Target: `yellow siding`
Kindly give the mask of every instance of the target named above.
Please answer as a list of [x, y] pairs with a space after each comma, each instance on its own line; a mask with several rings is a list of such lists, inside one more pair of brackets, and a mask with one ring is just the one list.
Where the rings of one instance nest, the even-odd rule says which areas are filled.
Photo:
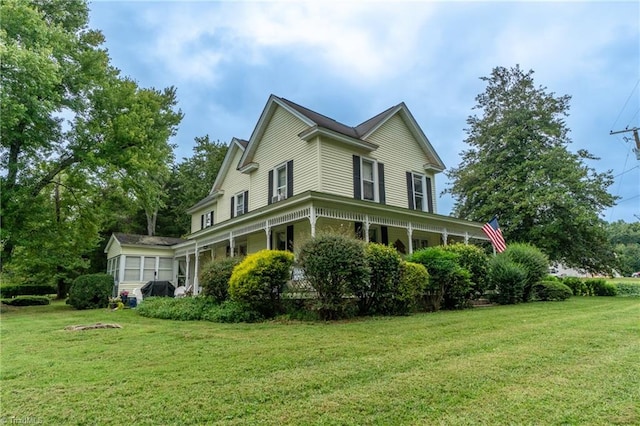
[[349, 197], [353, 197], [353, 154], [363, 155], [361, 153], [357, 153], [350, 147], [338, 142], [324, 140], [321, 142], [320, 153], [321, 157], [320, 162], [322, 170], [322, 181], [320, 185], [323, 192]]
[[[433, 175], [424, 172], [424, 164], [428, 162], [428, 158], [417, 141], [413, 137], [403, 120], [396, 114], [368, 138], [368, 141], [379, 145], [378, 149], [370, 156], [385, 164], [385, 178], [386, 204], [404, 208], [408, 207], [406, 183], [406, 171], [412, 171], [425, 174], [432, 179], [432, 186], [436, 184]], [[437, 192], [432, 187], [434, 213], [436, 212], [436, 206]]]
[[247, 254], [254, 253], [267, 248], [267, 241], [266, 232], [251, 234], [247, 236]]
[[107, 253], [107, 259], [110, 259], [121, 254], [121, 247], [119, 242], [114, 238], [112, 243]]
[[205, 208], [200, 209], [193, 213], [191, 219], [191, 233], [194, 233], [202, 229], [201, 215], [208, 213], [210, 211], [214, 211], [213, 223], [216, 224], [220, 220], [218, 219], [219, 215], [217, 201], [215, 203]]
[[218, 199], [217, 205], [217, 209], [215, 212], [215, 219], [214, 223], [219, 223], [224, 221], [230, 219], [231, 198], [238, 193], [244, 191], [249, 190], [249, 208], [251, 211], [251, 206], [252, 200], [255, 196], [250, 189], [250, 176], [242, 173], [236, 170], [243, 152], [238, 149], [235, 154], [228, 171], [221, 184], [221, 188], [224, 192], [224, 195]]
[[267, 205], [268, 187], [268, 174], [271, 169], [293, 159], [294, 195], [311, 190], [317, 190], [317, 181], [318, 171], [316, 157], [316, 142], [305, 142], [297, 135], [309, 127], [282, 107], [277, 107], [257, 147], [253, 161], [259, 164], [259, 168], [250, 174], [251, 179], [249, 193], [249, 210], [251, 211]]

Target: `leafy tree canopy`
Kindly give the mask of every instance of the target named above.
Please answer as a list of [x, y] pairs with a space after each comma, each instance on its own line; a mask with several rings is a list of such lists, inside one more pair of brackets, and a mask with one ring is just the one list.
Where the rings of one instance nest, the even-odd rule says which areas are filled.
[[558, 96], [534, 85], [533, 71], [525, 72], [518, 66], [512, 68], [496, 67], [489, 77], [480, 78], [487, 84], [486, 90], [477, 96], [475, 109], [480, 114], [468, 117], [465, 142], [471, 147], [463, 152], [461, 164], [447, 173], [453, 184], [447, 190], [456, 200], [453, 213], [458, 217], [485, 222], [497, 214], [506, 240], [528, 242], [540, 248], [554, 261], [592, 271], [609, 271], [615, 263], [613, 254], [600, 213], [614, 204], [615, 198], [606, 191], [613, 181], [611, 172], [599, 173], [584, 164], [584, 160], [597, 160], [588, 152], [583, 150], [573, 153], [567, 149], [570, 140], [564, 119], [568, 114], [570, 95]]
[[[160, 90], [140, 88], [133, 80], [121, 77], [119, 71], [110, 65], [107, 53], [101, 46], [104, 40], [100, 31], [88, 29], [88, 6], [85, 0], [56, 1], [42, 0], [7, 0], [0, 3], [0, 164], [6, 173], [1, 176], [2, 233], [0, 237], [3, 269], [26, 278], [57, 281], [59, 291], [89, 263], [85, 255], [100, 242], [100, 228], [114, 220], [109, 217], [114, 211], [130, 211], [132, 205], [144, 210], [150, 218], [164, 204], [158, 188], [166, 182], [173, 159], [173, 148], [167, 141], [175, 132], [183, 114], [176, 109], [175, 88]], [[118, 209], [103, 209], [112, 198], [109, 189], [123, 188], [116, 193], [121, 203]]]

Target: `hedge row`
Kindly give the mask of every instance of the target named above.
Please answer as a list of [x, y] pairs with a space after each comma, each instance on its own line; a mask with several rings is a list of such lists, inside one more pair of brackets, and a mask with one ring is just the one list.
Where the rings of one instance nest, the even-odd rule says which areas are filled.
[[45, 296], [19, 296], [9, 299], [2, 299], [2, 304], [14, 306], [24, 306], [45, 305], [49, 305], [50, 301], [49, 297]]
[[57, 292], [56, 288], [49, 284], [2, 284], [0, 287], [0, 297], [5, 298], [9, 298], [19, 296], [43, 296], [51, 294], [56, 294]]

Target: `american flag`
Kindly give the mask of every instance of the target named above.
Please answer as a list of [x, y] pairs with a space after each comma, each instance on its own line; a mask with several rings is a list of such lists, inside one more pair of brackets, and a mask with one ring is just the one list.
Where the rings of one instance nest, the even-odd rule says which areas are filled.
[[482, 229], [491, 241], [496, 251], [499, 253], [503, 252], [506, 248], [506, 243], [504, 239], [498, 223], [497, 216], [494, 216], [492, 220], [485, 224]]

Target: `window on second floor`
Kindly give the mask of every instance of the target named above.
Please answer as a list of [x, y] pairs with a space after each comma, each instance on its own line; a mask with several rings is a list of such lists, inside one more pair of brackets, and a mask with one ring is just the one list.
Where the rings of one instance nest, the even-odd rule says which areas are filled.
[[231, 218], [242, 215], [243, 214], [248, 213], [248, 191], [244, 191], [236, 194], [231, 198], [231, 210], [230, 214]]
[[419, 210], [429, 212], [433, 212], [433, 203], [431, 187], [431, 179], [428, 177], [422, 174], [411, 172], [407, 172], [407, 193], [409, 204], [409, 209]]
[[269, 171], [268, 184], [268, 204], [284, 200], [292, 196], [293, 196], [293, 159], [280, 165]]
[[201, 215], [201, 229], [203, 229], [212, 226], [214, 223], [214, 212], [213, 210]]
[[359, 199], [372, 201], [376, 202], [385, 203], [384, 168], [383, 164], [375, 160], [353, 155], [354, 198]]

